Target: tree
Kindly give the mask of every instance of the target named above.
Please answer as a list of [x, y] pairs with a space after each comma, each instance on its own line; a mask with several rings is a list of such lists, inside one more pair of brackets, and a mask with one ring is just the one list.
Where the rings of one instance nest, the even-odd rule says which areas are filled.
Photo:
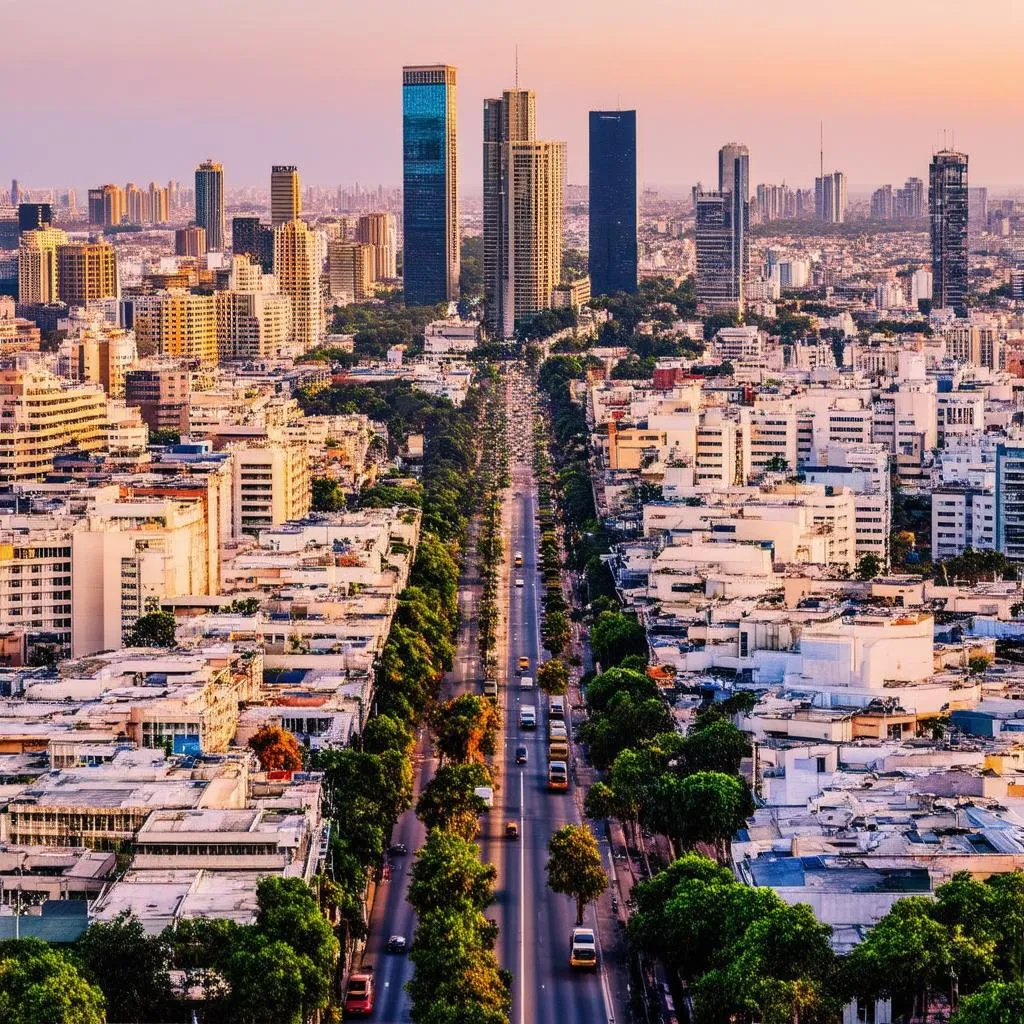
[[75, 951], [85, 975], [100, 988], [106, 999], [108, 1017], [114, 1021], [139, 1021], [160, 1019], [173, 999], [169, 973], [171, 952], [165, 937], [147, 935], [140, 920], [127, 910], [108, 922], [94, 921], [76, 942]]
[[431, 716], [431, 724], [442, 763], [445, 759], [461, 764], [483, 761], [484, 755], [493, 753], [495, 737], [501, 720], [495, 703], [472, 694], [463, 694], [437, 705]]
[[592, 679], [586, 687], [585, 700], [592, 715], [603, 713], [607, 708], [612, 698], [621, 693], [626, 693], [636, 701], [657, 698], [659, 694], [657, 684], [643, 672], [618, 667], [609, 669]]
[[961, 1002], [951, 1020], [950, 1024], [1017, 1024], [1024, 1019], [1024, 982], [1018, 980], [1009, 982], [988, 982], [973, 994], [965, 997]]
[[540, 689], [549, 695], [563, 695], [567, 692], [569, 675], [564, 663], [557, 658], [553, 658], [539, 665], [537, 669], [536, 678], [537, 684]]
[[712, 771], [699, 772], [683, 777], [672, 774], [664, 774], [657, 784], [652, 815], [662, 831], [689, 849], [701, 842], [714, 845], [719, 851], [723, 843], [740, 827], [749, 809], [749, 797], [741, 780], [732, 775]]
[[103, 1024], [106, 1019], [104, 997], [99, 988], [89, 983], [67, 957], [37, 939], [24, 939], [0, 943], [0, 1019], [6, 1024]]
[[588, 745], [591, 762], [598, 767], [607, 767], [621, 751], [653, 739], [672, 728], [672, 719], [667, 707], [659, 697], [637, 700], [627, 693], [618, 693], [612, 698], [604, 712], [595, 714], [578, 728], [579, 737]]
[[[307, 993], [306, 982], [315, 982], [313, 964], [284, 941], [271, 941], [255, 930], [244, 932], [244, 938], [231, 951], [223, 967], [223, 974], [229, 988], [227, 1019], [244, 1021], [248, 1024], [300, 1024], [305, 1018], [305, 1010], [318, 1008], [320, 993]], [[325, 977], [319, 990], [325, 989], [329, 979]]]
[[490, 785], [490, 777], [485, 767], [477, 763], [467, 764], [446, 764], [441, 766], [424, 789], [416, 806], [417, 815], [429, 829], [438, 828], [450, 830], [468, 841], [477, 833], [479, 815], [487, 809], [484, 801], [474, 792], [476, 788]]
[[590, 631], [590, 640], [595, 656], [603, 668], [607, 669], [616, 665], [629, 655], [638, 654], [646, 655], [648, 651], [645, 631], [635, 617], [618, 612], [602, 612], [597, 617]]
[[742, 760], [751, 754], [750, 744], [746, 736], [727, 720], [719, 719], [704, 724], [699, 720], [697, 724], [685, 738], [683, 748], [683, 761], [686, 772], [713, 771], [738, 776]]
[[413, 742], [413, 735], [410, 729], [399, 719], [391, 715], [379, 714], [371, 717], [362, 731], [362, 749], [368, 753], [377, 754], [392, 750], [404, 752], [410, 748]]
[[302, 752], [294, 734], [276, 725], [268, 724], [261, 727], [250, 739], [248, 745], [256, 754], [263, 771], [300, 771], [303, 766]]
[[569, 622], [565, 614], [560, 611], [550, 611], [544, 615], [541, 627], [541, 635], [544, 647], [554, 655], [557, 655], [563, 651], [569, 640], [570, 636]]
[[983, 654], [971, 655], [968, 660], [968, 670], [971, 675], [981, 675], [991, 665], [992, 661], [991, 655]]
[[337, 480], [326, 477], [313, 477], [312, 482], [312, 497], [311, 506], [313, 511], [331, 512], [344, 510], [346, 506], [346, 499], [344, 490]]
[[878, 556], [872, 553], [866, 553], [859, 561], [857, 565], [857, 575], [859, 579], [867, 581], [872, 579], [879, 575], [882, 569], [882, 563]]
[[176, 619], [172, 613], [161, 611], [151, 611], [139, 617], [128, 632], [125, 641], [126, 647], [151, 648], [174, 648], [176, 644]]
[[546, 866], [549, 887], [555, 892], [575, 898], [577, 906], [577, 925], [582, 925], [584, 912], [587, 905], [597, 900], [608, 886], [607, 876], [603, 868], [597, 842], [589, 829], [581, 825], [567, 825], [555, 832], [549, 843], [549, 858]]
[[494, 900], [495, 865], [480, 863], [478, 846], [451, 832], [437, 829], [429, 833], [425, 844], [418, 852], [412, 868], [407, 899], [419, 915], [442, 909], [456, 909], [465, 905], [480, 912]]

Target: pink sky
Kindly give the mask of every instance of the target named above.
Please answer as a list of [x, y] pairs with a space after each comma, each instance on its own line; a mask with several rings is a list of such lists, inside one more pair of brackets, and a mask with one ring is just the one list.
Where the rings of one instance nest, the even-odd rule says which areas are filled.
[[510, 5], [470, 0], [397, 0], [379, 5], [345, 0], [208, 0], [192, 5], [136, 0], [0, 0], [0, 37], [5, 39], [4, 79], [8, 84], [0, 178], [16, 176], [30, 186], [187, 179], [198, 161], [210, 155], [224, 162], [229, 185], [265, 184], [272, 162], [297, 163], [306, 183], [400, 182], [400, 65], [444, 61], [459, 67], [460, 161], [464, 189], [479, 190], [481, 100], [512, 84], [514, 45], [520, 44], [520, 84], [538, 92], [538, 133], [568, 141], [570, 182], [585, 182], [587, 110], [618, 105], [638, 109], [641, 180], [683, 186], [713, 179], [717, 146], [735, 138], [751, 147], [751, 182], [809, 183], [817, 169], [817, 121], [825, 121], [826, 164], [845, 170], [855, 186], [922, 176], [944, 128], [955, 131], [957, 147], [971, 155], [971, 182], [993, 186], [1024, 182], [1024, 134], [1019, 130], [1024, 89], [1019, 50], [1024, 14], [1021, 0], [774, 0], [522, 0]]

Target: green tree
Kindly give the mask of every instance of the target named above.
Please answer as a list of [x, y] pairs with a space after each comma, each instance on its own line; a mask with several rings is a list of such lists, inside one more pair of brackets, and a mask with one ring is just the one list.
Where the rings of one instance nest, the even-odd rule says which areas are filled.
[[1018, 1024], [1024, 1020], [1024, 982], [1017, 980], [1009, 982], [988, 982], [973, 994], [965, 997], [961, 1002], [951, 1020], [950, 1024]]
[[598, 767], [605, 768], [627, 747], [640, 745], [672, 729], [672, 719], [667, 707], [660, 697], [637, 700], [627, 693], [618, 693], [610, 701], [605, 711], [594, 715], [579, 727], [579, 737], [588, 745], [591, 761]]
[[389, 750], [404, 752], [410, 749], [413, 742], [413, 735], [410, 729], [396, 717], [384, 714], [379, 714], [370, 718], [362, 732], [362, 749], [370, 754], [379, 754]]
[[108, 922], [94, 921], [80, 937], [75, 946], [75, 953], [84, 973], [104, 994], [109, 1018], [114, 1021], [143, 1021], [161, 1019], [173, 999], [169, 974], [171, 950], [163, 936], [148, 936], [139, 919], [126, 910]]
[[104, 997], [100, 989], [87, 981], [67, 957], [35, 939], [0, 942], [0, 1019], [9, 1024], [102, 1024], [106, 1021]]
[[248, 745], [256, 754], [263, 771], [300, 771], [303, 766], [302, 751], [294, 735], [290, 732], [277, 725], [268, 724], [263, 726], [250, 738]]
[[968, 670], [971, 675], [980, 675], [991, 665], [992, 661], [991, 655], [983, 654], [969, 656], [968, 663]]
[[563, 695], [567, 692], [569, 676], [566, 667], [562, 661], [556, 658], [552, 658], [538, 666], [536, 675], [537, 685], [544, 692], [550, 695]]
[[647, 655], [648, 651], [645, 631], [635, 617], [618, 612], [602, 612], [597, 617], [590, 631], [590, 642], [595, 656], [603, 668], [607, 669], [616, 665], [628, 656], [635, 654]]
[[[229, 990], [227, 1019], [243, 1021], [247, 1024], [301, 1024], [307, 1012], [325, 1005], [327, 1000], [322, 1000], [329, 979], [325, 977], [318, 983], [315, 977], [316, 967], [284, 941], [273, 941], [253, 929], [243, 933], [243, 937], [230, 952], [222, 968]], [[307, 983], [314, 983], [314, 992], [307, 991]]]
[[151, 611], [139, 617], [128, 632], [125, 641], [126, 647], [151, 648], [172, 648], [176, 646], [176, 619], [172, 613], [161, 611]]
[[683, 777], [673, 774], [666, 774], [661, 777], [656, 788], [652, 816], [661, 830], [689, 849], [699, 843], [713, 844], [720, 854], [722, 845], [741, 826], [749, 808], [749, 797], [741, 780], [732, 775], [712, 771], [699, 772]]
[[490, 785], [490, 777], [485, 767], [477, 763], [467, 764], [446, 764], [441, 766], [423, 790], [416, 807], [417, 816], [422, 820], [428, 829], [438, 828], [450, 830], [468, 841], [477, 833], [479, 815], [487, 809], [484, 801], [474, 792], [476, 788]]
[[585, 689], [585, 700], [592, 715], [605, 712], [612, 699], [621, 692], [627, 694], [636, 701], [658, 698], [659, 692], [656, 683], [643, 672], [620, 667], [609, 669], [591, 680]]
[[346, 499], [344, 490], [337, 480], [326, 477], [313, 477], [312, 482], [312, 501], [311, 506], [313, 511], [331, 512], [344, 510], [346, 506]]
[[861, 557], [857, 565], [857, 575], [859, 579], [867, 581], [876, 578], [883, 568], [881, 560], [878, 556], [871, 553], [867, 553]]
[[500, 717], [495, 703], [472, 694], [462, 694], [436, 706], [431, 715], [431, 724], [442, 763], [446, 760], [461, 764], [483, 761], [484, 755], [493, 754], [496, 734], [500, 723]]
[[545, 648], [556, 656], [562, 652], [569, 641], [570, 635], [569, 623], [565, 613], [558, 611], [551, 611], [544, 615], [541, 627], [541, 636]]
[[425, 844], [418, 852], [412, 868], [407, 898], [418, 915], [445, 909], [457, 909], [467, 906], [481, 912], [494, 900], [495, 865], [480, 863], [478, 846], [449, 831], [435, 829], [428, 834]]
[[587, 905], [597, 900], [608, 886], [607, 876], [603, 868], [597, 842], [589, 829], [581, 825], [567, 825], [555, 832], [549, 843], [549, 857], [546, 868], [549, 886], [554, 892], [575, 898], [577, 907], [577, 925], [582, 925], [584, 912]]
[[683, 758], [685, 769], [689, 773], [708, 771], [737, 775], [743, 758], [750, 756], [751, 750], [747, 737], [728, 721], [723, 718], [706, 722], [700, 720], [685, 738], [683, 749]]

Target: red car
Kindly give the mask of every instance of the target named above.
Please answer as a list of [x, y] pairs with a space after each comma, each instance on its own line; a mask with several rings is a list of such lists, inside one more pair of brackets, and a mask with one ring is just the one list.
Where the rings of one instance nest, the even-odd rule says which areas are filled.
[[364, 969], [350, 976], [343, 1004], [344, 1013], [356, 1016], [369, 1016], [373, 1013], [375, 995], [373, 977], [372, 973]]

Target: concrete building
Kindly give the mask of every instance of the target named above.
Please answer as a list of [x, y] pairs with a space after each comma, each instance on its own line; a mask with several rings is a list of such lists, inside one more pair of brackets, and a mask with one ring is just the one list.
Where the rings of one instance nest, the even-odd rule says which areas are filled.
[[214, 296], [181, 291], [161, 291], [150, 295], [139, 296], [134, 300], [136, 340], [140, 351], [148, 353], [155, 352], [168, 358], [193, 361], [202, 366], [215, 366], [218, 360], [217, 306]]
[[232, 256], [228, 289], [217, 291], [214, 296], [216, 309], [218, 349], [221, 360], [255, 360], [280, 358], [292, 354], [292, 303], [289, 297], [278, 293], [276, 278], [264, 274], [258, 264], [253, 263], [247, 255]]
[[273, 165], [271, 175], [271, 226], [276, 227], [297, 219], [301, 212], [301, 188], [298, 168], [293, 165]]
[[125, 201], [123, 188], [115, 184], [106, 184], [97, 188], [88, 190], [88, 213], [90, 226], [97, 227], [115, 226], [121, 224], [125, 215]]
[[206, 255], [208, 248], [206, 228], [194, 225], [190, 225], [185, 227], [176, 229], [175, 234], [175, 256], [198, 258]]
[[356, 231], [356, 241], [373, 246], [374, 272], [374, 280], [388, 280], [397, 278], [397, 233], [394, 215], [388, 212], [376, 212], [360, 215]]
[[85, 330], [69, 343], [71, 376], [78, 382], [99, 384], [110, 398], [123, 398], [125, 390], [125, 376], [138, 359], [135, 333], [118, 328], [104, 330], [94, 328]]
[[376, 250], [373, 245], [357, 241], [348, 241], [341, 239], [332, 239], [328, 244], [328, 272], [331, 297], [343, 305], [365, 301], [372, 296], [375, 277]]
[[208, 247], [213, 251], [223, 251], [226, 243], [223, 166], [211, 160], [207, 160], [199, 165], [195, 172], [195, 224], [205, 230]]
[[117, 298], [119, 293], [116, 258], [113, 246], [104, 242], [60, 244], [57, 250], [58, 276], [58, 287], [60, 299], [69, 306], [87, 306], [90, 302], [111, 298]]
[[41, 229], [22, 231], [18, 253], [18, 295], [20, 304], [29, 305], [55, 303], [59, 301], [59, 284], [57, 248], [67, 242], [66, 232], [56, 228], [48, 227]]
[[187, 420], [188, 403], [191, 392], [191, 371], [175, 366], [158, 367], [140, 367], [127, 371], [125, 375], [125, 400], [128, 405], [138, 407], [142, 419], [151, 430], [169, 430], [180, 431]]
[[274, 272], [281, 294], [288, 296], [292, 303], [292, 342], [301, 353], [319, 344], [324, 328], [324, 316], [320, 282], [325, 253], [321, 237], [300, 220], [293, 220], [274, 229]]
[[311, 508], [311, 486], [308, 451], [304, 445], [279, 445], [267, 443], [259, 446], [232, 446], [233, 502], [233, 534], [238, 537], [304, 517]]

